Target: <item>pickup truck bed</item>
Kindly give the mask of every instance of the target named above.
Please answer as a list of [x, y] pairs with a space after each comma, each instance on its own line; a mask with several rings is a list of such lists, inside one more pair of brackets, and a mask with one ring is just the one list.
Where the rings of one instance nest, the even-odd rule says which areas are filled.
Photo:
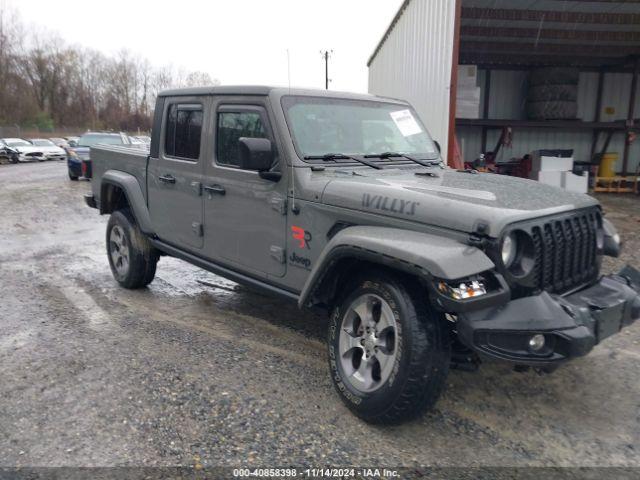
[[[102, 145], [91, 148], [92, 168], [92, 180], [96, 185], [100, 185], [106, 168], [112, 171], [119, 171], [134, 175], [142, 190], [145, 200], [147, 196], [146, 181], [149, 153], [146, 149], [142, 149], [128, 146], [115, 146]], [[98, 206], [100, 203], [100, 190], [95, 188], [94, 193]]]

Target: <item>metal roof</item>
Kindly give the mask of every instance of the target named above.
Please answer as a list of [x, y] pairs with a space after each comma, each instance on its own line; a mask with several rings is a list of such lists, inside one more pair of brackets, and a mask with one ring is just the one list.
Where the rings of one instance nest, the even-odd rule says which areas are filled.
[[187, 96], [210, 95], [218, 94], [223, 95], [268, 95], [274, 87], [266, 86], [208, 86], [204, 87], [195, 87], [172, 89], [162, 91], [157, 95], [162, 97], [167, 96]]
[[273, 94], [281, 96], [288, 95], [321, 97], [376, 101], [382, 101], [394, 103], [407, 103], [403, 100], [366, 94], [319, 89], [278, 87], [274, 86], [206, 86], [204, 87], [194, 87], [173, 89], [162, 91], [157, 95], [161, 97], [190, 96], [215, 95], [232, 95], [245, 96], [249, 95], [262, 96]]
[[[459, 63], [499, 67], [503, 66], [570, 65], [581, 67], [594, 67], [609, 66], [621, 68], [630, 65], [633, 59], [640, 57], [640, 2], [636, 0], [606, 0], [594, 1], [572, 0], [461, 0], [460, 38]], [[368, 61], [367, 65], [371, 64], [405, 11], [410, 1], [430, 1], [426, 0], [405, 0]]]

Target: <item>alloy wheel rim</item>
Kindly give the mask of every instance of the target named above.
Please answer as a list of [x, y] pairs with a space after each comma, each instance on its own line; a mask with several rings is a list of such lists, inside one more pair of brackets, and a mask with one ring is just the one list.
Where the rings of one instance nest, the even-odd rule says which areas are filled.
[[128, 244], [124, 232], [120, 226], [116, 225], [111, 230], [109, 241], [109, 250], [113, 265], [119, 275], [124, 276], [127, 274], [129, 266], [129, 253]]
[[340, 363], [348, 383], [356, 389], [362, 392], [371, 392], [376, 390], [386, 383], [392, 373], [397, 354], [396, 320], [388, 303], [378, 295], [372, 294], [364, 294], [353, 301], [347, 309], [343, 318], [338, 342]]

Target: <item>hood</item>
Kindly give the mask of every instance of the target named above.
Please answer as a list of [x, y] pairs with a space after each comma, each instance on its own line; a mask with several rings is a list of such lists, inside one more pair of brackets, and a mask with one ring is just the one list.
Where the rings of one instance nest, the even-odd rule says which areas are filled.
[[38, 146], [40, 147], [35, 147], [38, 148], [40, 152], [41, 151], [45, 153], [52, 154], [65, 154], [65, 150], [57, 146]]
[[509, 223], [597, 205], [597, 201], [588, 195], [570, 192], [531, 180], [486, 173], [470, 173], [434, 168], [429, 171], [435, 176], [416, 175], [417, 170], [388, 169], [376, 171], [356, 171], [334, 176], [323, 191], [322, 202], [326, 204], [369, 212], [466, 232], [473, 232], [481, 222], [489, 227], [488, 235], [496, 238]]
[[34, 146], [33, 147], [32, 145], [28, 146], [8, 147], [20, 153], [40, 153], [44, 152], [46, 147], [42, 147]]

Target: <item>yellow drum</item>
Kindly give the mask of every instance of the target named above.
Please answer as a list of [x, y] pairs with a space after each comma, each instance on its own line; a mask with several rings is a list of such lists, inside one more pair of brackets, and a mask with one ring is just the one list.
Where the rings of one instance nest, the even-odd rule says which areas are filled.
[[599, 177], [616, 177], [615, 168], [618, 158], [618, 153], [613, 153], [605, 153], [602, 157], [600, 163], [598, 174]]

